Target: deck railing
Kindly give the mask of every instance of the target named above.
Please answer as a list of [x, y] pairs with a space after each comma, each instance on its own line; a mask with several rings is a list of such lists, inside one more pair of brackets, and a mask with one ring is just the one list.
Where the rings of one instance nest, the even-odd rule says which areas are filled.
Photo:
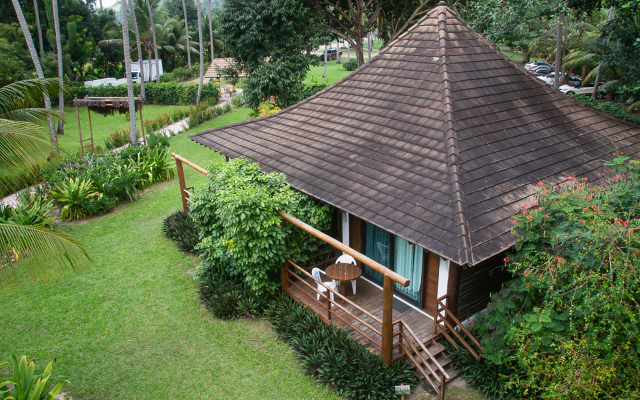
[[[445, 303], [448, 297], [448, 294], [437, 299], [437, 307], [434, 322], [434, 333], [436, 333], [439, 329], [441, 333], [456, 349], [460, 349], [458, 343], [451, 335], [455, 336], [458, 340], [478, 361], [481, 359], [480, 355], [482, 351], [482, 347], [478, 340], [470, 333], [447, 307]], [[466, 339], [459, 333], [462, 332], [466, 337]], [[475, 347], [475, 348], [468, 342], [470, 341]]]

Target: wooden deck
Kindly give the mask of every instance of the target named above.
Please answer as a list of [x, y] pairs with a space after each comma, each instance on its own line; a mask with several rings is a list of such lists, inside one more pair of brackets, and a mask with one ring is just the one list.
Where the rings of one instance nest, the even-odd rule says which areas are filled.
[[[402, 302], [394, 295], [393, 306], [393, 322], [402, 318], [424, 344], [435, 336], [433, 332], [433, 320], [424, 314]], [[381, 344], [381, 337], [378, 333], [367, 327], [365, 323], [369, 324], [376, 329], [380, 331], [380, 324], [350, 304], [344, 303], [336, 297], [335, 302], [331, 307], [332, 311], [346, 320], [356, 328], [361, 330], [377, 342]], [[382, 289], [359, 277], [357, 283], [356, 298], [350, 300], [382, 321], [383, 307], [383, 294]], [[297, 284], [289, 286], [287, 291], [292, 298], [311, 308], [326, 321], [328, 322], [327, 301], [321, 294], [320, 301], [316, 300], [317, 293], [303, 283], [297, 281], [300, 277], [292, 282]], [[380, 347], [332, 314], [330, 322], [337, 327], [346, 331], [355, 339], [375, 353], [380, 353]], [[363, 320], [364, 324], [346, 313], [340, 307], [344, 308]], [[346, 293], [348, 297], [353, 296], [351, 284], [347, 282]], [[317, 282], [307, 276], [306, 282], [316, 287]], [[394, 357], [398, 354], [399, 350], [395, 349]], [[394, 344], [398, 342], [396, 337]], [[393, 331], [397, 331], [396, 326]]]

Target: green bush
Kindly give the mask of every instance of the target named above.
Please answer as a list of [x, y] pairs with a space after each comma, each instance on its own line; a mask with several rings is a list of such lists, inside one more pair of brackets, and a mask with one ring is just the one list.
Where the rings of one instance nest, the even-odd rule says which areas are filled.
[[347, 71], [355, 71], [358, 67], [358, 65], [357, 60], [353, 59], [352, 59], [347, 62], [344, 63], [343, 66]]
[[[53, 367], [53, 360], [49, 362], [40, 375], [36, 374], [35, 369], [35, 365], [33, 361], [28, 363], [26, 356], [22, 356], [19, 361], [15, 356], [11, 356], [12, 368], [12, 379], [8, 381], [0, 383], [0, 398], [8, 400], [48, 400], [57, 399], [64, 386], [69, 381], [64, 380], [60, 380], [55, 383], [51, 380], [51, 374]], [[3, 368], [6, 363], [1, 363], [0, 368]], [[11, 389], [8, 388], [11, 384]]]
[[300, 90], [300, 96], [298, 101], [301, 101], [313, 95], [323, 89], [327, 87], [327, 83], [314, 83], [310, 84], [307, 84], [303, 86], [302, 90]]
[[108, 149], [118, 148], [123, 146], [129, 142], [129, 137], [128, 133], [124, 130], [118, 131], [109, 135], [108, 137], [104, 139], [105, 143], [105, 147]]
[[186, 252], [194, 252], [195, 246], [199, 243], [198, 226], [189, 214], [183, 211], [178, 211], [165, 219], [163, 223], [163, 232], [164, 236], [174, 241], [180, 250]]
[[510, 368], [514, 372], [509, 376], [507, 387], [527, 396], [537, 396], [545, 399], [590, 398], [640, 398], [640, 350], [640, 275], [637, 270], [640, 263], [640, 162], [620, 157], [612, 161], [613, 177], [596, 185], [589, 185], [586, 178], [578, 179], [571, 177], [556, 186], [550, 186], [541, 182], [538, 197], [531, 205], [525, 203], [521, 214], [513, 218], [514, 233], [518, 241], [513, 252], [505, 259], [506, 265], [516, 278], [499, 293], [492, 296], [488, 314], [477, 314], [477, 330], [484, 348], [483, 356], [488, 362]]
[[600, 101], [593, 98], [589, 96], [582, 95], [578, 95], [574, 97], [578, 100], [595, 108], [598, 110], [606, 112], [613, 115], [636, 123], [640, 123], [640, 116], [630, 114], [623, 110], [618, 103], [607, 101]]
[[[146, 100], [148, 104], [185, 105], [190, 105], [194, 103], [196, 99], [198, 84], [196, 83], [186, 84], [174, 82], [167, 82], [158, 84], [151, 82], [145, 84]], [[70, 88], [71, 96], [68, 98], [84, 98], [85, 96], [96, 97], [128, 97], [126, 85], [110, 86], [104, 85], [102, 86], [89, 87], [79, 86]], [[207, 82], [203, 86], [201, 101], [213, 100], [216, 101], [220, 98], [219, 88], [215, 82]], [[140, 96], [140, 84], [134, 84], [134, 96]]]
[[219, 274], [209, 270], [207, 273], [198, 275], [201, 300], [207, 309], [216, 317], [222, 319], [251, 318], [261, 316], [270, 301], [270, 297], [266, 295], [260, 296], [256, 294], [243, 282], [237, 277], [232, 277], [226, 274]]
[[280, 338], [292, 346], [305, 371], [319, 381], [333, 387], [338, 394], [348, 399], [370, 399], [374, 400], [396, 398], [394, 391], [396, 385], [416, 385], [418, 380], [411, 366], [401, 361], [388, 365], [384, 364], [380, 356], [372, 353], [352, 338], [348, 334], [332, 325], [328, 325], [313, 311], [295, 302], [289, 296], [282, 296], [272, 303], [265, 313]]
[[198, 246], [205, 270], [222, 271], [232, 276], [239, 276], [257, 295], [272, 294], [280, 289], [279, 272], [286, 257], [299, 264], [304, 263], [311, 252], [316, 248], [317, 240], [290, 224], [280, 226], [282, 221], [276, 212], [283, 211], [293, 215], [320, 230], [325, 230], [330, 227], [332, 214], [329, 206], [290, 188], [283, 174], [263, 174], [258, 165], [243, 159], [235, 159], [228, 162], [218, 162], [207, 167], [211, 179], [190, 198], [191, 214], [200, 227], [201, 242]]
[[28, 190], [24, 190], [18, 193], [16, 205], [8, 205], [1, 208], [0, 217], [0, 223], [46, 227], [51, 229], [54, 218], [50, 218], [49, 214], [53, 207], [53, 202], [49, 199]]
[[60, 206], [61, 210], [60, 216], [61, 220], [69, 219], [74, 220], [82, 219], [90, 215], [90, 211], [87, 207], [91, 197], [97, 197], [101, 195], [92, 190], [92, 181], [81, 180], [78, 178], [68, 180], [64, 181], [52, 188], [49, 194]]
[[147, 146], [150, 148], [154, 148], [158, 146], [161, 147], [170, 147], [170, 144], [169, 137], [163, 134], [159, 133], [151, 132], [146, 138]]

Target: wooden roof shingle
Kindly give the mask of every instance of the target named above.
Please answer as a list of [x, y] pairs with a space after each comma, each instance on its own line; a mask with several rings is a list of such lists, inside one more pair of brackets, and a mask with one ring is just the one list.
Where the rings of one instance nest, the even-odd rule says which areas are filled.
[[373, 59], [347, 77], [302, 102], [267, 117], [238, 123], [191, 135], [190, 139], [231, 157], [247, 157], [258, 162], [264, 172], [284, 172], [292, 186], [451, 260], [462, 265], [474, 265], [510, 247], [515, 242], [511, 233], [511, 218], [535, 192], [538, 181], [555, 182], [566, 176], [596, 177], [602, 159], [611, 158], [616, 149], [631, 154], [640, 151], [640, 126], [595, 110], [566, 96], [534, 78], [505, 57], [442, 2]]

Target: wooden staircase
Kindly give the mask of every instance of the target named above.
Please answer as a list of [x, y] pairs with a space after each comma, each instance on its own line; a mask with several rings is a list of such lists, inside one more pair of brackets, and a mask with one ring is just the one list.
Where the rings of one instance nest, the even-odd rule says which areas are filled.
[[441, 400], [445, 399], [446, 384], [459, 375], [451, 365], [451, 359], [445, 352], [445, 347], [437, 341], [446, 338], [457, 350], [461, 344], [479, 360], [482, 349], [480, 344], [448, 309], [445, 304], [447, 295], [437, 299], [437, 313], [434, 322], [434, 330], [437, 335], [423, 344], [408, 325], [402, 319], [393, 323], [398, 326], [398, 331], [393, 334], [400, 339], [394, 347], [400, 348], [400, 355], [395, 359], [405, 359], [413, 364], [416, 368], [416, 376], [428, 384], [427, 388], [435, 391]]

